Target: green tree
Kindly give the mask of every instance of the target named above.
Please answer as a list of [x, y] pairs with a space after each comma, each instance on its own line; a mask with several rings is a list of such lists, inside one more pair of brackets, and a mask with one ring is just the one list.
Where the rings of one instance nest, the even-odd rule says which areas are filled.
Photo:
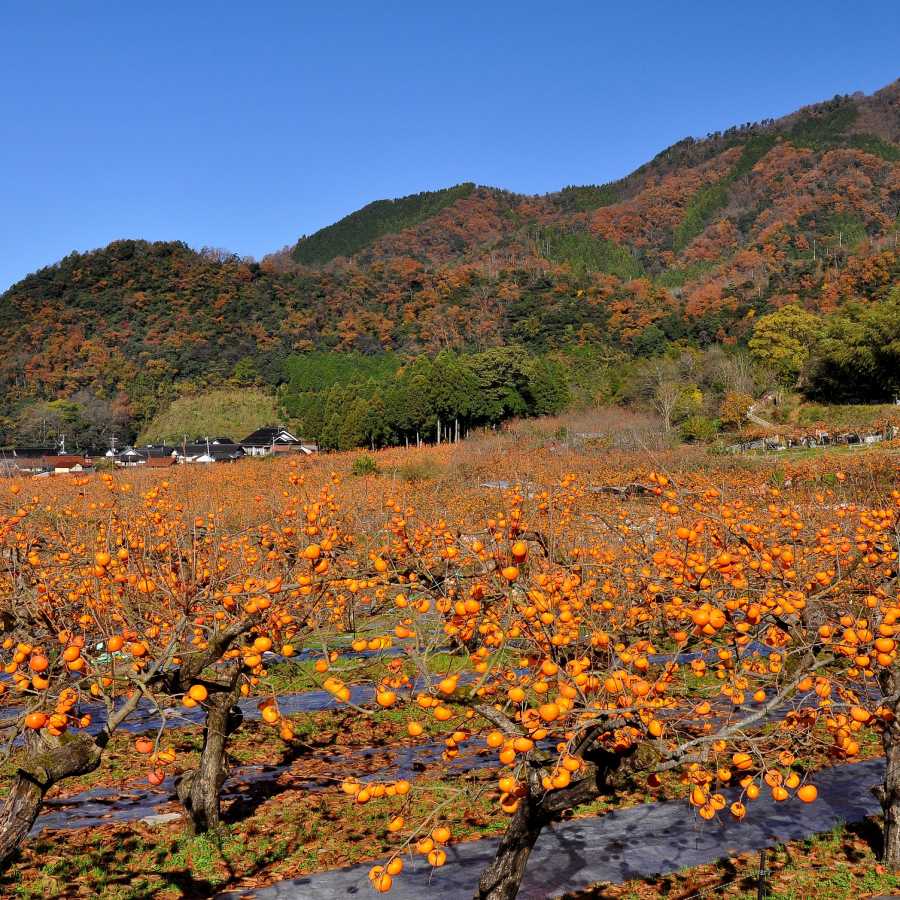
[[338, 430], [338, 440], [337, 449], [348, 450], [367, 445], [367, 415], [369, 408], [368, 402], [362, 397], [358, 397], [345, 408]]
[[475, 402], [474, 419], [486, 424], [494, 424], [513, 416], [525, 416], [528, 412], [528, 404], [524, 396], [527, 392], [528, 380], [526, 365], [528, 357], [522, 347], [500, 347], [474, 355], [471, 359], [472, 370], [478, 383], [478, 390]]
[[774, 374], [784, 384], [797, 384], [810, 357], [822, 335], [822, 322], [817, 316], [796, 305], [788, 305], [758, 319], [749, 343], [749, 349], [754, 360]]
[[811, 364], [806, 394], [812, 398], [834, 402], [850, 402], [869, 403], [893, 401], [900, 393], [900, 287], [896, 287], [886, 302], [850, 303], [827, 319], [824, 333]]
[[677, 402], [674, 411], [674, 420], [679, 421], [698, 415], [703, 408], [704, 400], [702, 391], [695, 385], [686, 385], [680, 388]]
[[365, 412], [363, 420], [364, 444], [377, 448], [393, 442], [394, 434], [387, 419], [384, 399], [381, 388], [377, 383], [371, 380], [367, 386], [367, 395]]
[[477, 378], [465, 359], [453, 353], [443, 352], [435, 358], [431, 376], [431, 397], [434, 410], [448, 434], [452, 433], [451, 429], [458, 423], [463, 427], [468, 424], [472, 416], [478, 385]]
[[245, 356], [236, 363], [232, 374], [231, 381], [238, 386], [250, 386], [258, 384], [260, 380], [260, 376], [255, 361], [250, 356]]
[[560, 363], [544, 358], [537, 358], [529, 361], [526, 369], [528, 377], [527, 394], [530, 415], [553, 415], [563, 410], [571, 400], [571, 396], [564, 367]]
[[633, 350], [635, 355], [643, 357], [651, 357], [659, 355], [665, 350], [667, 342], [665, 333], [655, 324], [651, 324], [644, 328], [642, 332], [635, 337], [632, 343]]

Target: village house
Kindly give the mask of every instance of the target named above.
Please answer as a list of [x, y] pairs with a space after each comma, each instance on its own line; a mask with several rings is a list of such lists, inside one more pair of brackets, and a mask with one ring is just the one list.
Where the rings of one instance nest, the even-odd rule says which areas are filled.
[[[157, 469], [166, 469], [179, 464], [202, 464], [235, 462], [246, 456], [260, 457], [289, 453], [310, 455], [318, 451], [318, 446], [313, 442], [301, 440], [283, 427], [259, 428], [239, 443], [226, 436], [212, 438], [198, 437], [180, 444], [159, 443], [136, 447], [130, 446], [119, 452], [112, 448], [101, 454], [108, 461], [121, 468], [142, 467]], [[61, 448], [25, 448], [0, 449], [0, 475], [10, 477], [17, 475], [44, 475], [93, 471], [92, 457], [88, 454], [62, 452]]]
[[177, 462], [177, 447], [165, 445], [148, 445], [141, 448], [129, 447], [114, 457], [115, 464], [120, 467], [150, 466], [154, 468], [172, 465]]
[[116, 464], [123, 467], [144, 466], [151, 468], [165, 468], [178, 464], [205, 464], [237, 461], [245, 455], [243, 448], [229, 438], [221, 437], [214, 440], [197, 438], [189, 443], [185, 442], [178, 446], [165, 444], [149, 445], [137, 448], [130, 447], [115, 457]]
[[245, 452], [241, 445], [226, 437], [220, 437], [213, 440], [197, 438], [193, 442], [184, 444], [177, 449], [179, 463], [197, 463], [201, 464], [235, 462], [244, 456]]
[[241, 445], [248, 456], [266, 456], [285, 453], [301, 453], [305, 455], [311, 455], [319, 450], [315, 443], [303, 440], [296, 437], [285, 428], [279, 427], [265, 427], [256, 430], [241, 441]]
[[0, 451], [4, 471], [13, 474], [43, 475], [76, 473], [93, 470], [92, 458], [82, 453], [65, 453], [56, 448], [30, 448], [26, 447]]
[[161, 456], [149, 456], [146, 460], [145, 467], [152, 469], [166, 469], [178, 464], [178, 459], [176, 456], [166, 455]]

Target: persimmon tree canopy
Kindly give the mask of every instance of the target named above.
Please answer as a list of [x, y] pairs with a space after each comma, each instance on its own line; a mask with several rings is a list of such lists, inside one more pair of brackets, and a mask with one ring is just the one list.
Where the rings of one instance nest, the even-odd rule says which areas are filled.
[[[228, 711], [238, 697], [256, 698], [262, 720], [290, 741], [294, 731], [265, 675], [272, 655], [312, 657], [311, 678], [356, 716], [367, 717], [380, 708], [400, 711], [415, 750], [437, 733], [447, 762], [475, 746], [496, 753], [496, 804], [509, 818], [514, 861], [498, 857], [483, 877], [482, 896], [497, 897], [496, 884], [521, 876], [529, 850], [544, 824], [605, 792], [621, 767], [654, 786], [661, 772], [678, 772], [700, 817], [741, 816], [761, 792], [813, 802], [816, 776], [804, 766], [810, 751], [852, 761], [870, 732], [892, 747], [900, 691], [895, 682], [900, 605], [896, 589], [900, 493], [891, 456], [877, 453], [796, 464], [787, 489], [739, 459], [687, 466], [684, 454], [662, 454], [655, 467], [632, 455], [598, 457], [510, 446], [478, 465], [510, 467], [523, 477], [517, 486], [473, 487], [467, 474], [429, 483], [331, 473], [329, 465], [351, 469], [349, 458], [272, 463], [235, 465], [226, 479], [216, 472], [130, 473], [39, 482], [9, 482], [0, 493], [0, 606], [8, 752], [57, 752], [76, 736], [85, 753], [57, 775], [100, 765], [105, 738], [142, 704], [157, 711], [162, 725], [133, 744], [156, 783], [180, 765], [165, 729], [190, 709], [229, 732]], [[388, 799], [384, 824], [397, 849], [371, 877], [381, 891], [401, 872], [403, 851], [414, 848], [437, 868], [444, 863], [449, 835], [441, 812], [481, 785], [450, 777], [426, 819], [411, 811], [420, 791], [414, 780], [381, 780], [346, 779], [347, 803]], [[217, 821], [219, 775], [203, 781], [203, 765], [179, 794], [200, 828]], [[444, 465], [460, 451], [446, 448], [420, 454]], [[225, 748], [205, 742], [203, 751], [216, 766]], [[354, 693], [376, 671], [370, 694]]]

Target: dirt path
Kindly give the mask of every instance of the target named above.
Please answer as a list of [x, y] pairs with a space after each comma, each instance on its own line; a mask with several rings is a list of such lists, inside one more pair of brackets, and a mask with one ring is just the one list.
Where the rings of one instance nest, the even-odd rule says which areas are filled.
[[775, 430], [779, 429], [777, 425], [763, 418], [756, 413], [756, 408], [762, 403], [764, 403], [771, 399], [771, 395], [767, 395], [752, 404], [751, 404], [746, 413], [746, 418], [752, 423], [764, 428]]

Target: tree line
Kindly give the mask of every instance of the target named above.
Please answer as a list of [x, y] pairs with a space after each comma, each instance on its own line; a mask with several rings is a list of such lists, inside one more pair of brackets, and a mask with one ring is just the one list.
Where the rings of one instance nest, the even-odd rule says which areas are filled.
[[850, 302], [826, 317], [819, 316], [798, 305], [787, 305], [759, 319], [749, 342], [750, 351], [758, 363], [769, 369], [780, 384], [800, 390], [807, 398], [834, 403], [874, 403], [893, 402], [900, 394], [900, 286], [896, 286], [884, 301]]
[[380, 447], [405, 443], [450, 441], [461, 438], [472, 428], [497, 425], [505, 419], [553, 414], [565, 408], [571, 398], [566, 368], [557, 360], [528, 354], [520, 347], [503, 347], [466, 355], [445, 351], [434, 357], [419, 356], [403, 367], [391, 368], [391, 361], [381, 361], [382, 373], [349, 378], [343, 363], [335, 363], [334, 381], [323, 384], [322, 369], [308, 363], [295, 363], [294, 376], [281, 395], [286, 414], [300, 422], [305, 437], [316, 439], [323, 449], [343, 450], [358, 447]]

